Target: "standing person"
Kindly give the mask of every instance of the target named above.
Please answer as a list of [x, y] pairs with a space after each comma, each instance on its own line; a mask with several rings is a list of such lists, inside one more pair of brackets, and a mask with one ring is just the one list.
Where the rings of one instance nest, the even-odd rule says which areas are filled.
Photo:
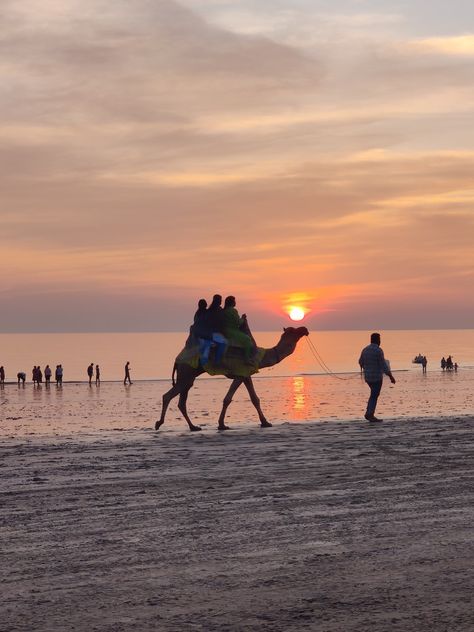
[[32, 381], [34, 386], [38, 383], [38, 379], [37, 366], [35, 365], [32, 370]]
[[100, 368], [98, 364], [96, 364], [95, 375], [95, 380], [96, 386], [100, 386]]
[[127, 383], [131, 385], [132, 384], [130, 374], [130, 363], [131, 362], [127, 361], [125, 366], [125, 370], [124, 385], [128, 384]]
[[0, 384], [3, 385], [4, 385], [5, 381], [5, 372], [3, 364], [1, 367], [0, 365]]
[[39, 365], [37, 367], [37, 380], [38, 386], [42, 383], [43, 375], [43, 374]]
[[422, 373], [424, 373], [424, 375], [427, 371], [427, 362], [428, 364], [427, 357], [425, 356], [423, 356], [421, 364], [422, 364]]
[[49, 365], [46, 365], [45, 369], [44, 370], [44, 374], [45, 378], [46, 386], [49, 386], [50, 384], [51, 377], [52, 373], [51, 369]]
[[383, 421], [375, 416], [375, 411], [378, 399], [382, 386], [384, 374], [388, 376], [394, 385], [396, 381], [391, 372], [390, 368], [385, 359], [383, 351], [380, 346], [381, 338], [379, 333], [371, 333], [371, 343], [363, 349], [359, 360], [359, 364], [364, 373], [365, 380], [370, 389], [370, 394], [365, 415], [365, 419], [371, 422], [378, 422]]
[[441, 360], [441, 367], [442, 371], [445, 371], [446, 367], [446, 361], [444, 357], [444, 355]]
[[62, 386], [63, 378], [63, 369], [61, 364], [58, 364], [56, 368], [55, 373], [56, 385], [57, 387]]
[[93, 374], [94, 374], [94, 364], [92, 363], [88, 366], [87, 370], [87, 374], [89, 379], [89, 386], [91, 386]]

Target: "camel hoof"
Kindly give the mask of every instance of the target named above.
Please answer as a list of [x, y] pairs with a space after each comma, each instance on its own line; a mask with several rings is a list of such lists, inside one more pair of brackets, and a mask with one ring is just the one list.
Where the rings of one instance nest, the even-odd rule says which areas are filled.
[[232, 428], [226, 425], [220, 425], [222, 426], [218, 426], [218, 431], [231, 430]]
[[163, 423], [163, 421], [158, 420], [157, 422], [156, 420], [155, 426], [155, 430], [158, 430], [161, 426]]
[[193, 432], [197, 432], [202, 430], [202, 428], [198, 426], [192, 425], [194, 426], [190, 426], [190, 431]]
[[263, 428], [272, 427], [272, 424], [269, 422], [267, 421], [263, 421], [265, 422], [261, 422], [260, 426]]

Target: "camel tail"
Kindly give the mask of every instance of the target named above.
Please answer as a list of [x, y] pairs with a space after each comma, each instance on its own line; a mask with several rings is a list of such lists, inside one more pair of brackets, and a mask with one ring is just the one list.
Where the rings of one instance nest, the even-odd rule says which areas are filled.
[[174, 386], [176, 385], [175, 374], [176, 376], [177, 366], [176, 361], [173, 366], [172, 375], [172, 385]]

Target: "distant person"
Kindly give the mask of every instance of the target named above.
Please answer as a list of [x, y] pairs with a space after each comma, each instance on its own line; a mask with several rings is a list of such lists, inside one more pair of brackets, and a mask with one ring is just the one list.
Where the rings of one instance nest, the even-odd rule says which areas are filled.
[[44, 374], [46, 386], [49, 386], [50, 384], [52, 373], [52, 371], [49, 365], [46, 365], [45, 369], [44, 370]]
[[38, 383], [38, 367], [35, 365], [32, 370], [32, 381], [34, 386], [35, 386], [40, 383]]
[[43, 378], [43, 374], [39, 365], [37, 367], [37, 379], [38, 387], [42, 382]]
[[89, 386], [91, 386], [94, 373], [94, 365], [92, 362], [88, 367], [87, 369], [87, 373], [89, 381]]
[[453, 370], [453, 363], [451, 355], [450, 354], [446, 360], [446, 370], [451, 371]]
[[19, 372], [18, 371], [17, 376], [18, 385], [19, 387], [21, 382], [23, 386], [25, 386], [26, 378], [26, 373], [24, 372]]
[[224, 333], [230, 345], [235, 344], [243, 349], [244, 355], [244, 360], [246, 364], [252, 364], [252, 357], [255, 351], [255, 346], [253, 340], [241, 328], [246, 325], [246, 315], [241, 318], [236, 308], [236, 300], [234, 296], [229, 296], [225, 298], [224, 309]]
[[56, 384], [57, 387], [62, 386], [63, 380], [63, 369], [61, 363], [56, 366], [55, 374]]
[[422, 367], [422, 373], [424, 373], [424, 375], [427, 371], [427, 364], [428, 362], [426, 356], [423, 356], [422, 359], [421, 363]]
[[440, 363], [442, 371], [445, 371], [446, 367], [446, 360], [443, 355]]
[[218, 294], [215, 294], [209, 307], [208, 308], [208, 315], [209, 323], [212, 333], [212, 339], [216, 346], [216, 351], [214, 361], [216, 365], [220, 364], [226, 348], [227, 346], [227, 340], [224, 334], [225, 323], [224, 322], [224, 311], [221, 305], [222, 303], [222, 296]]
[[365, 415], [365, 419], [371, 422], [379, 422], [383, 420], [375, 417], [375, 412], [378, 398], [380, 394], [383, 382], [383, 374], [387, 375], [393, 384], [397, 383], [384, 357], [384, 353], [380, 346], [381, 338], [379, 333], [371, 333], [370, 344], [363, 349], [359, 360], [359, 364], [364, 373], [364, 378], [370, 389], [370, 394]]
[[100, 368], [98, 364], [96, 364], [95, 373], [95, 380], [96, 386], [100, 386]]
[[125, 370], [124, 385], [126, 385], [128, 383], [130, 385], [132, 384], [130, 374], [131, 366], [130, 368], [130, 363], [128, 360], [125, 365]]
[[4, 385], [5, 381], [5, 370], [3, 365], [1, 366], [0, 367], [0, 384], [3, 385]]
[[454, 370], [457, 374], [458, 369], [458, 365], [456, 361], [454, 364]]

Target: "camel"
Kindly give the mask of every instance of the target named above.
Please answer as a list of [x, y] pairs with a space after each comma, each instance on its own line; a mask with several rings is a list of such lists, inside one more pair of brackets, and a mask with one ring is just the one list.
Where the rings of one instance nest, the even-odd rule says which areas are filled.
[[[196, 378], [207, 371], [200, 365], [195, 368], [176, 359], [173, 370], [173, 387], [163, 395], [161, 417], [155, 424], [155, 430], [159, 429], [165, 421], [165, 416], [169, 405], [173, 398], [179, 395], [178, 407], [189, 426], [190, 431], [196, 432], [202, 429], [198, 426], [193, 424], [188, 414], [186, 404], [189, 391], [193, 385]], [[284, 328], [282, 336], [276, 346], [268, 349], [259, 349], [257, 369], [274, 366], [293, 353], [299, 340], [304, 336], [308, 336], [309, 332], [306, 327]], [[218, 421], [218, 430], [227, 430], [231, 429], [224, 423], [227, 410], [235, 393], [242, 384], [246, 387], [251, 401], [257, 412], [262, 429], [273, 426], [265, 417], [260, 406], [260, 400], [257, 395], [251, 378], [225, 374], [232, 382], [228, 391], [223, 400], [223, 406]], [[176, 371], [176, 381], [174, 378]]]

